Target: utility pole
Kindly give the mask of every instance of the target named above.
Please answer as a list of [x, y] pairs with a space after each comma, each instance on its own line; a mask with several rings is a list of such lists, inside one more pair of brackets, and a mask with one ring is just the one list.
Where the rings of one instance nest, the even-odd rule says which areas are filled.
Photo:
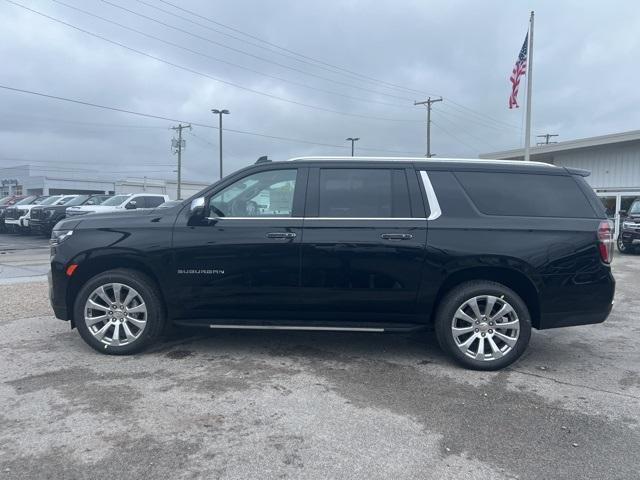
[[230, 111], [226, 109], [212, 109], [211, 112], [219, 116], [219, 161], [220, 179], [224, 178], [223, 177], [223, 159], [222, 136], [223, 131], [222, 126], [222, 114], [230, 114]]
[[431, 136], [430, 132], [431, 122], [431, 108], [433, 103], [439, 102], [443, 101], [442, 97], [435, 99], [428, 97], [428, 99], [424, 101], [414, 101], [414, 105], [427, 105], [427, 149], [426, 158], [432, 158], [431, 149]]
[[537, 138], [543, 138], [546, 140], [537, 143], [537, 146], [550, 144], [557, 143], [556, 141], [550, 141], [550, 138], [559, 136], [559, 134], [553, 134], [545, 133], [547, 134], [537, 135]]
[[360, 139], [359, 137], [350, 137], [345, 140], [351, 142], [351, 155], [353, 158], [354, 154], [354, 143]]
[[[171, 127], [171, 129], [178, 132], [178, 139], [172, 139], [172, 147], [174, 151], [174, 155], [176, 152], [178, 157], [177, 180], [177, 200], [181, 200], [181, 159], [182, 151], [186, 146], [186, 141], [182, 139], [182, 130], [186, 128], [191, 129], [191, 125], [184, 125], [180, 124], [175, 127]], [[146, 176], [145, 178], [145, 184], [146, 182]]]

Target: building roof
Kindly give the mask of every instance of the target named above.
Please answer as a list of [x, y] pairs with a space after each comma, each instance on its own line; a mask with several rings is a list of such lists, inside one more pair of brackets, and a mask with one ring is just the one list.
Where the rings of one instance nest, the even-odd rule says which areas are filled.
[[[614, 144], [620, 144], [640, 141], [640, 130], [630, 131], [598, 136], [566, 141], [550, 144], [532, 147], [530, 149], [530, 158], [540, 161], [544, 161], [551, 158], [555, 152], [556, 153], [565, 151], [583, 149]], [[487, 159], [499, 159], [522, 160], [524, 157], [524, 148], [486, 153], [480, 154], [478, 158]]]

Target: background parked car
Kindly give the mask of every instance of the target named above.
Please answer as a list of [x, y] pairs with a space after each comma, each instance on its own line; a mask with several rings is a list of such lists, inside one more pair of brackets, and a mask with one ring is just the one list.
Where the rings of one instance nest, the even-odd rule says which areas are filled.
[[66, 214], [69, 217], [94, 213], [102, 213], [136, 209], [140, 209], [155, 208], [164, 203], [170, 200], [168, 196], [160, 194], [141, 193], [139, 194], [126, 194], [116, 195], [110, 198], [99, 205], [87, 205], [72, 207], [68, 207]]
[[620, 253], [625, 253], [638, 252], [640, 249], [640, 198], [636, 198], [633, 202], [628, 211], [621, 211], [622, 222], [620, 232], [617, 241], [617, 246]]
[[86, 206], [92, 206], [99, 205], [111, 197], [110, 195], [95, 195], [83, 194], [75, 196], [67, 202], [63, 202], [53, 205], [45, 205], [35, 206], [31, 209], [30, 220], [30, 226], [33, 233], [41, 233], [49, 236], [55, 224], [66, 217], [66, 212], [69, 207], [85, 205]]
[[0, 233], [6, 230], [4, 221], [5, 215], [5, 210], [16, 203], [25, 197], [21, 195], [10, 195], [0, 199]]
[[8, 231], [12, 233], [18, 232], [22, 228], [21, 225], [20, 218], [24, 216], [26, 210], [51, 199], [50, 204], [60, 199], [62, 196], [54, 196], [54, 197], [39, 195], [29, 195], [5, 210], [5, 226]]

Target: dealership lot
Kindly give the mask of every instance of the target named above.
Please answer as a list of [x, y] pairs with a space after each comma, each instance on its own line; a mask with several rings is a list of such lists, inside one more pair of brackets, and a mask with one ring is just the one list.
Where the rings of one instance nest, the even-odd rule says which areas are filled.
[[46, 274], [48, 253], [46, 238], [0, 235], [0, 444], [0, 478], [293, 478], [411, 478], [630, 479], [638, 477], [640, 450], [640, 296], [638, 292], [640, 256], [615, 256], [614, 269], [617, 281], [616, 307], [608, 321], [600, 325], [534, 332], [529, 350], [515, 366], [496, 373], [472, 372], [456, 367], [443, 355], [430, 334], [403, 335], [184, 331], [136, 357], [106, 357], [91, 351], [67, 323], [53, 319], [47, 298]]

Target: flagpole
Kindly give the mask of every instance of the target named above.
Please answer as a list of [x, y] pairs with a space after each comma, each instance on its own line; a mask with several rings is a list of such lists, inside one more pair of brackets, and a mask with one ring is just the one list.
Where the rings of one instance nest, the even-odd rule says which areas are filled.
[[533, 61], [533, 46], [534, 24], [534, 12], [531, 10], [529, 31], [528, 38], [529, 42], [527, 56], [528, 56], [527, 63], [527, 82], [526, 105], [525, 143], [524, 158], [525, 162], [530, 160], [530, 148], [531, 126], [531, 101], [532, 93]]

